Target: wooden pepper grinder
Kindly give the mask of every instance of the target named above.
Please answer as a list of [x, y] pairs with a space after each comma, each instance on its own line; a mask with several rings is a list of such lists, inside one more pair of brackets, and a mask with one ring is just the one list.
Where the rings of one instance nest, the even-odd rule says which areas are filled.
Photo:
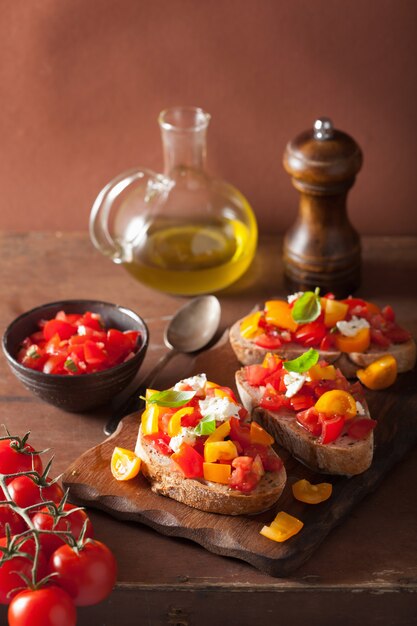
[[361, 257], [360, 237], [349, 221], [346, 208], [347, 193], [353, 184], [362, 164], [362, 153], [360, 148], [350, 136], [334, 128], [332, 122], [327, 117], [315, 120], [314, 129], [305, 131], [289, 142], [285, 150], [283, 162], [285, 170], [291, 175], [293, 185], [300, 193], [299, 213], [295, 223], [287, 233], [284, 240], [283, 255], [284, 269], [287, 285], [290, 291], [311, 290], [319, 286], [322, 294], [331, 291], [340, 299], [352, 293], [358, 288], [360, 281]]

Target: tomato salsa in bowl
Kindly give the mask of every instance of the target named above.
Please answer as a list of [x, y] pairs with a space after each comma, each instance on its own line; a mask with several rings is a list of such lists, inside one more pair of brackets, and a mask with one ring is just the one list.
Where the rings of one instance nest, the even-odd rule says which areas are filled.
[[95, 300], [67, 300], [45, 304], [22, 314], [13, 321], [5, 331], [2, 344], [4, 353], [11, 369], [24, 386], [43, 400], [68, 411], [81, 412], [91, 410], [108, 402], [131, 382], [140, 368], [146, 353], [149, 339], [149, 332], [143, 319], [133, 311], [123, 306]]

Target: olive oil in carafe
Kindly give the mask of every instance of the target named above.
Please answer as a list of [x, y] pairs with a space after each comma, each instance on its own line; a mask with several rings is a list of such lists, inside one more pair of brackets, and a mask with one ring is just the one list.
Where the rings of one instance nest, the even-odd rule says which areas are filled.
[[188, 222], [184, 223], [160, 219], [153, 222], [133, 246], [130, 262], [124, 264], [126, 269], [136, 278], [153, 288], [180, 295], [186, 295], [213, 292], [228, 286], [244, 273], [252, 261], [256, 247], [256, 229], [250, 229], [241, 220], [224, 218], [205, 222]]

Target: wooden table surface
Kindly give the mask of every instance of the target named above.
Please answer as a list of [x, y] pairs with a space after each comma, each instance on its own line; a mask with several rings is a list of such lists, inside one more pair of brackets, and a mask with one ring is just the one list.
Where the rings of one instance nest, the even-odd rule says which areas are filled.
[[[285, 623], [290, 626], [365, 623], [369, 625], [409, 626], [417, 621], [417, 454], [411, 453], [401, 462], [373, 493], [354, 510], [351, 516], [332, 532], [312, 557], [291, 577], [283, 579], [272, 578], [239, 561], [217, 556], [188, 541], [161, 536], [146, 527], [117, 521], [103, 513], [89, 510], [97, 537], [109, 545], [116, 555], [119, 568], [117, 585], [108, 600], [96, 606], [79, 609], [78, 624], [117, 626], [149, 625], [200, 626], [225, 623], [241, 626]], [[102, 299], [131, 307], [144, 317], [149, 326], [152, 341], [140, 375], [145, 375], [166, 349], [163, 344], [163, 328], [184, 298], [160, 294], [137, 283], [121, 268], [100, 256], [93, 248], [86, 233], [0, 233], [2, 260], [0, 268], [0, 325], [2, 332], [15, 316], [39, 304], [60, 299], [81, 298]], [[55, 454], [54, 474], [60, 473], [83, 452], [104, 439], [103, 426], [109, 415], [109, 408], [104, 408], [88, 415], [66, 413], [35, 398], [14, 378], [3, 356], [0, 360], [0, 419], [13, 433], [22, 434], [30, 429], [34, 447], [52, 447]], [[385, 238], [364, 238], [363, 245], [363, 281], [359, 294], [381, 305], [388, 303], [394, 306], [402, 323], [417, 336], [417, 237]], [[233, 286], [219, 294], [222, 306], [222, 331], [254, 305], [271, 296], [284, 296], [281, 259], [282, 241], [268, 237], [262, 239], [256, 259], [246, 276]], [[186, 357], [175, 357], [161, 379], [172, 383], [172, 376], [180, 376]], [[7, 623], [3, 606], [0, 610], [0, 624]]]

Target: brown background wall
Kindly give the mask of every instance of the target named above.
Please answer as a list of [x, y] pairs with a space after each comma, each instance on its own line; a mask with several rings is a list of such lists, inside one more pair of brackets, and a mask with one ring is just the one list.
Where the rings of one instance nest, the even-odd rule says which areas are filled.
[[178, 104], [200, 105], [212, 114], [208, 146], [210, 171], [235, 184], [246, 195], [257, 212], [261, 230], [283, 232], [295, 218], [297, 196], [280, 164], [286, 142], [323, 114], [332, 117], [337, 127], [351, 133], [364, 150], [365, 162], [348, 202], [351, 220], [363, 234], [409, 234], [417, 232], [416, 199], [417, 36], [416, 31], [417, 4], [412, 0], [17, 0], [0, 0], [1, 13], [0, 26], [0, 229], [86, 229], [91, 205], [100, 188], [113, 176], [138, 164], [160, 170], [163, 161], [156, 118], [161, 109]]

